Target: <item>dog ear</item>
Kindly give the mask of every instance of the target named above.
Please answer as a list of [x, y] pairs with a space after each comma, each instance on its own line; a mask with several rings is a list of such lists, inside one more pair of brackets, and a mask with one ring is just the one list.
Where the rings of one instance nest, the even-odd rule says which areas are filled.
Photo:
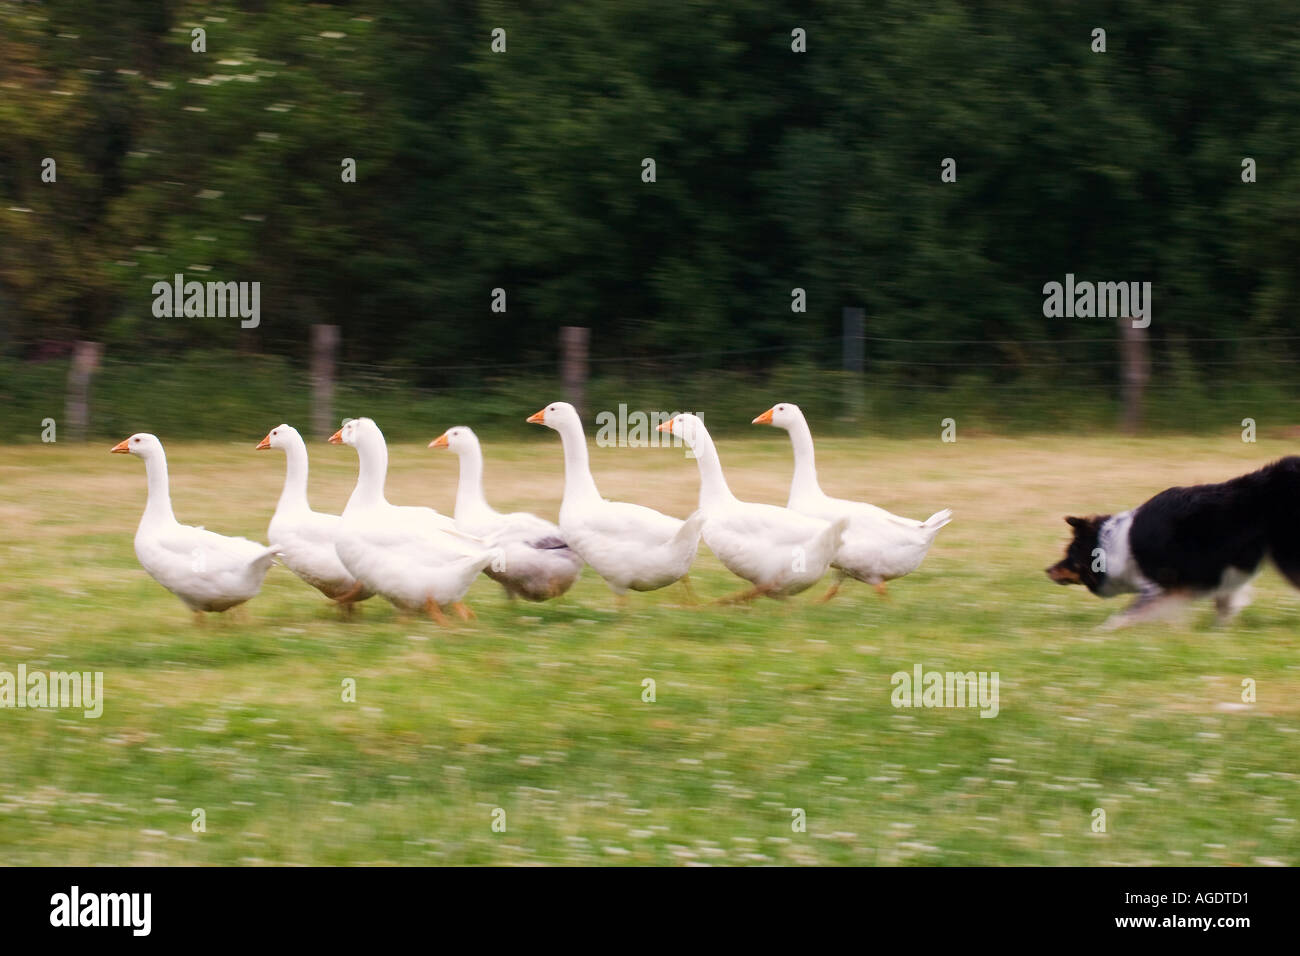
[[1071, 516], [1066, 516], [1064, 519], [1068, 525], [1074, 528], [1086, 527], [1088, 523], [1088, 519]]

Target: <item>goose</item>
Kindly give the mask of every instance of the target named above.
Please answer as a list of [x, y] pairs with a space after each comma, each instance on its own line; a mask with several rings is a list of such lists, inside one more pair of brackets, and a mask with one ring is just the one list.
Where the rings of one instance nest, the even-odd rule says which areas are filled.
[[637, 504], [605, 500], [600, 494], [589, 469], [588, 451], [581, 421], [575, 408], [567, 402], [554, 402], [526, 419], [559, 432], [565, 460], [565, 481], [558, 526], [566, 543], [605, 580], [621, 604], [628, 590], [651, 591], [681, 580], [689, 595], [688, 571], [696, 556], [703, 516], [697, 512], [683, 521]]
[[794, 511], [828, 520], [842, 516], [850, 518], [849, 528], [832, 564], [838, 574], [822, 600], [829, 600], [837, 593], [846, 576], [873, 585], [879, 594], [886, 595], [884, 582], [909, 574], [920, 566], [939, 530], [951, 521], [951, 509], [940, 510], [924, 521], [902, 517], [871, 504], [830, 497], [822, 491], [816, 475], [813, 440], [805, 418], [799, 406], [781, 402], [752, 420], [754, 424], [766, 424], [785, 429], [789, 434], [793, 448], [795, 463], [788, 505]]
[[715, 446], [702, 420], [693, 414], [680, 414], [659, 425], [657, 429], [681, 438], [694, 452], [700, 475], [700, 510], [705, 516], [701, 537], [731, 573], [751, 582], [752, 588], [724, 601], [748, 601], [763, 595], [782, 598], [805, 591], [824, 575], [848, 525], [847, 517], [828, 520], [812, 517], [778, 506], [739, 500], [732, 493], [724, 477]]
[[450, 606], [463, 620], [475, 616], [461, 601], [478, 573], [500, 555], [499, 549], [484, 547], [481, 541], [458, 532], [452, 520], [430, 508], [392, 505], [384, 495], [388, 458], [386, 443], [376, 423], [368, 417], [350, 420], [330, 437], [329, 443], [354, 446], [359, 458], [359, 478], [344, 510], [335, 542], [336, 554], [350, 573], [367, 588], [404, 610], [422, 610], [441, 625], [447, 623], [441, 607]]
[[527, 512], [500, 513], [487, 503], [483, 488], [483, 457], [480, 443], [473, 430], [466, 426], [454, 426], [429, 443], [429, 448], [447, 448], [459, 457], [459, 479], [454, 514], [456, 527], [467, 534], [481, 538], [502, 550], [501, 571], [490, 566], [483, 572], [503, 585], [510, 599], [518, 596], [534, 601], [543, 601], [560, 596], [570, 588], [579, 576], [584, 561], [564, 543], [559, 527]]
[[285, 451], [286, 471], [284, 486], [268, 529], [268, 537], [279, 545], [279, 559], [301, 579], [350, 611], [352, 604], [369, 598], [373, 594], [348, 572], [338, 557], [334, 543], [341, 521], [341, 516], [312, 511], [307, 496], [308, 458], [305, 443], [296, 428], [282, 423], [270, 431], [256, 446], [256, 450], [279, 449]]
[[197, 526], [182, 525], [176, 520], [171, 504], [166, 456], [161, 441], [153, 434], [137, 433], [115, 445], [110, 452], [136, 455], [145, 461], [147, 484], [147, 503], [134, 538], [134, 550], [141, 565], [156, 581], [179, 598], [201, 620], [201, 612], [221, 612], [247, 601], [257, 595], [278, 549], [276, 545], [267, 546], [242, 537], [225, 536]]

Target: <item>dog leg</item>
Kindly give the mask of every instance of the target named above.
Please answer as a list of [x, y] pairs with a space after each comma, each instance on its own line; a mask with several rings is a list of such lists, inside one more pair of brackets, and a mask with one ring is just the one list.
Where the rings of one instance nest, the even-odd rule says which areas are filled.
[[1187, 595], [1181, 592], [1171, 592], [1155, 589], [1141, 592], [1135, 601], [1123, 611], [1113, 616], [1100, 626], [1101, 630], [1112, 631], [1136, 623], [1164, 616], [1186, 603]]
[[1229, 593], [1216, 596], [1215, 601], [1217, 620], [1220, 625], [1227, 625], [1242, 609], [1250, 604], [1253, 597], [1253, 590], [1248, 583]]

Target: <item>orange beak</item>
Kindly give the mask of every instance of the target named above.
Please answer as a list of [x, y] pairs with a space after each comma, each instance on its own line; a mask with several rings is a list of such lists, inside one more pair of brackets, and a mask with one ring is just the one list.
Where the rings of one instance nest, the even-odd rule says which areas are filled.
[[774, 407], [764, 412], [752, 420], [752, 424], [772, 424], [773, 418]]
[[542, 409], [530, 416], [525, 420], [529, 423], [545, 424], [545, 409]]
[[332, 444], [343, 444], [342, 435], [342, 428], [341, 428], [333, 434], [327, 441]]
[[271, 436], [269, 432], [255, 447], [255, 450], [262, 450], [270, 448]]
[[447, 433], [445, 432], [429, 443], [428, 448], [443, 448], [448, 447]]
[[113, 447], [110, 451], [110, 453], [129, 453], [129, 449], [128, 445], [129, 439], [124, 439]]
[[660, 424], [656, 430], [660, 432], [667, 432], [671, 433], [672, 425], [676, 418], [670, 419]]

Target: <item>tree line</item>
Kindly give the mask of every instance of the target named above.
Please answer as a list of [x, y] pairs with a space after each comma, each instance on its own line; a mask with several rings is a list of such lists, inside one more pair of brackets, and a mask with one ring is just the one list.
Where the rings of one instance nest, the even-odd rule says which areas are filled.
[[[447, 366], [526, 363], [553, 357], [560, 325], [590, 325], [593, 357], [643, 355], [698, 367], [759, 368], [784, 361], [835, 366], [843, 305], [867, 310], [867, 368], [934, 382], [969, 374], [1015, 379], [1048, 365], [1077, 381], [1113, 380], [1114, 322], [1044, 315], [1044, 285], [1072, 275], [1093, 282], [1151, 282], [1152, 336], [1202, 375], [1226, 361], [1271, 361], [1288, 355], [1300, 244], [1300, 19], [1289, 6], [1201, 0], [1161, 4], [957, 0], [799, 3], [770, 0], [515, 4], [485, 0], [206, 3], [51, 0], [0, 4], [0, 351], [11, 359], [52, 356], [77, 337], [105, 342], [111, 353], [155, 359], [194, 349], [240, 349], [303, 358], [310, 324], [339, 324], [348, 360], [410, 365], [420, 377], [457, 376]], [[152, 286], [181, 272], [187, 279], [260, 282], [262, 320], [255, 330], [228, 319], [154, 316]]]

